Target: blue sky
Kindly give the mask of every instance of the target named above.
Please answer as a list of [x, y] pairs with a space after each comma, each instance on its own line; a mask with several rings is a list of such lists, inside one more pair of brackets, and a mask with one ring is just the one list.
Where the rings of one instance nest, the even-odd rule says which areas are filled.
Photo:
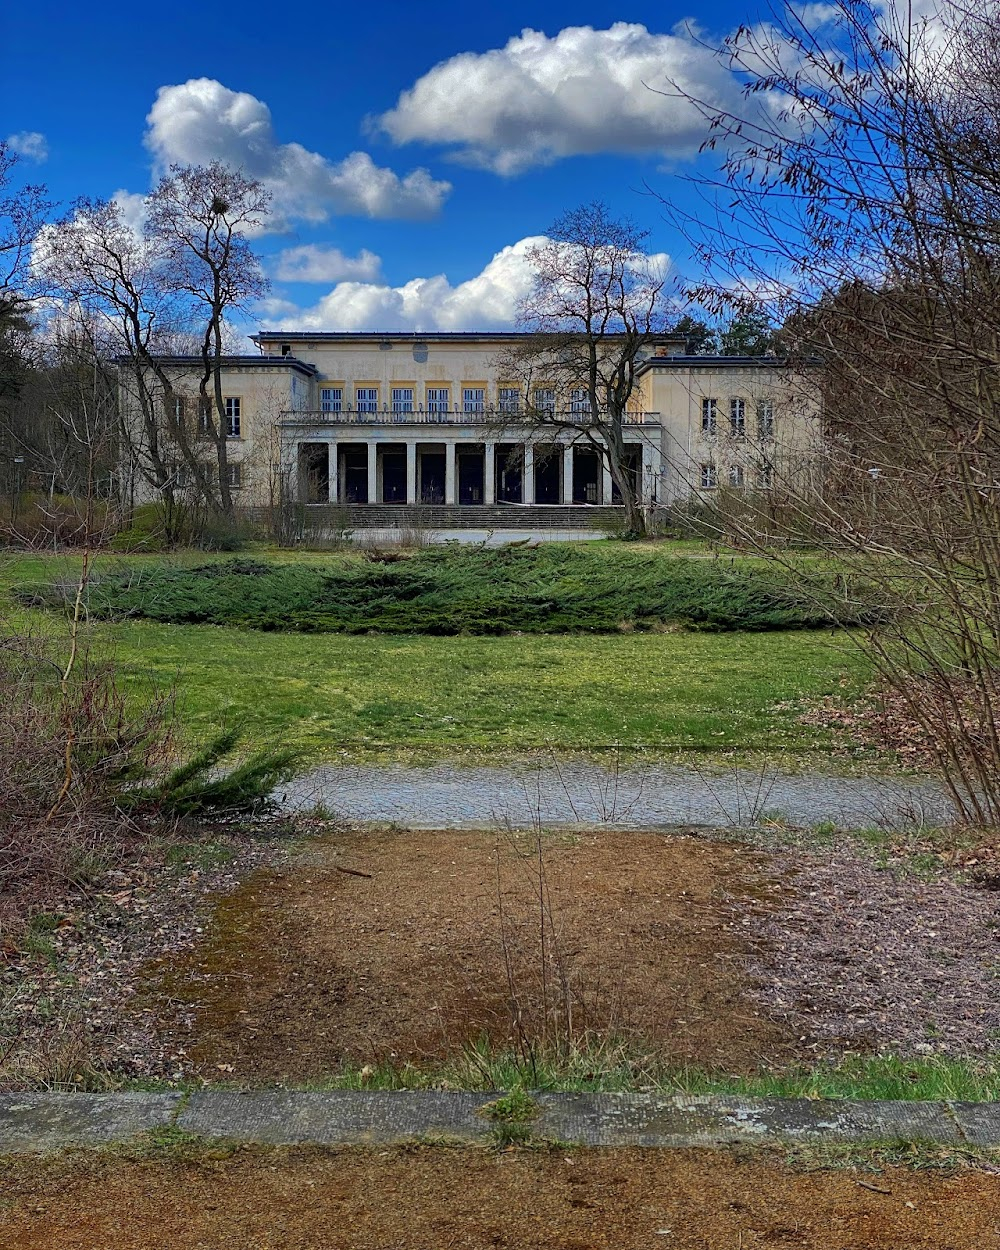
[[677, 203], [693, 202], [684, 176], [692, 171], [706, 124], [689, 106], [651, 91], [678, 76], [713, 101], [737, 102], [739, 86], [696, 37], [678, 25], [696, 16], [702, 38], [711, 44], [758, 13], [722, 3], [675, 8], [639, 3], [619, 12], [590, 3], [488, 5], [399, 3], [266, 6], [251, 2], [225, 11], [192, 4], [71, 6], [41, 1], [16, 7], [5, 19], [8, 46], [23, 54], [6, 58], [0, 90], [0, 133], [25, 151], [22, 169], [60, 199], [146, 192], [158, 166], [221, 157], [264, 177], [275, 192], [273, 230], [258, 243], [274, 285], [270, 303], [258, 312], [262, 324], [319, 329], [488, 329], [507, 323], [525, 279], [524, 248], [560, 213], [595, 197], [651, 228], [650, 251], [667, 254], [687, 273], [684, 244], [645, 185]]

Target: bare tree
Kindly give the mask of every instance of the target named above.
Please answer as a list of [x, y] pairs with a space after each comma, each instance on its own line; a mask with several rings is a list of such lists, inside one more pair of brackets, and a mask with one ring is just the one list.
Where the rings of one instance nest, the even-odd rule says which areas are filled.
[[[261, 226], [269, 199], [261, 184], [216, 162], [206, 167], [174, 167], [146, 199], [141, 228], [128, 221], [117, 202], [77, 201], [69, 215], [44, 233], [41, 259], [52, 286], [67, 306], [77, 306], [103, 321], [119, 363], [123, 402], [120, 413], [121, 447], [133, 474], [156, 492], [163, 504], [167, 532], [183, 520], [182, 501], [190, 495], [211, 512], [232, 512], [227, 456], [229, 424], [222, 387], [222, 368], [231, 336], [226, 318], [262, 293], [267, 286], [245, 234]], [[193, 395], [168, 358], [193, 351], [201, 358], [201, 372]], [[213, 448], [210, 462], [203, 456], [206, 442]]]
[[18, 183], [16, 176], [17, 155], [0, 139], [0, 479], [12, 499], [16, 495], [22, 457], [14, 425], [22, 391], [32, 378], [37, 346], [30, 323], [30, 314], [40, 289], [31, 265], [33, 243], [52, 206], [44, 186]]
[[222, 384], [226, 316], [262, 296], [269, 286], [245, 233], [260, 228], [267, 214], [271, 197], [261, 183], [216, 161], [207, 166], [173, 167], [149, 197], [149, 233], [161, 252], [160, 276], [166, 289], [186, 295], [200, 324], [202, 372], [199, 382], [199, 420], [216, 451], [218, 499], [223, 513], [232, 513], [232, 499], [227, 468], [228, 422]]
[[[649, 234], [627, 219], [613, 219], [604, 203], [594, 202], [568, 212], [549, 227], [546, 241], [527, 252], [534, 273], [534, 286], [519, 310], [519, 324], [530, 334], [502, 357], [498, 365], [524, 392], [523, 407], [516, 418], [522, 425], [525, 417], [535, 430], [568, 434], [589, 444], [609, 471], [626, 509], [625, 529], [636, 536], [646, 533], [647, 523], [642, 506], [642, 482], [631, 472], [625, 440], [638, 363], [665, 322], [664, 276], [644, 250]], [[552, 393], [552, 404], [536, 399], [536, 388]], [[511, 423], [510, 414], [499, 413], [498, 423]]]
[[[187, 469], [189, 477], [204, 490], [210, 490], [182, 398], [159, 357], [171, 324], [180, 314], [175, 296], [160, 281], [157, 248], [125, 219], [117, 202], [80, 200], [66, 217], [45, 232], [41, 259], [52, 286], [61, 295], [67, 310], [77, 310], [77, 317], [104, 326], [100, 337], [109, 365], [117, 356], [120, 366], [119, 379], [126, 398], [119, 411], [123, 473], [139, 477], [157, 492], [170, 515], [178, 479], [178, 459]], [[91, 338], [96, 348], [98, 334]]]
[[13, 173], [18, 159], [4, 140], [0, 140], [0, 330], [26, 314], [38, 289], [31, 268], [32, 245], [52, 206], [44, 186], [36, 184], [13, 185]]
[[[932, 18], [918, 21], [908, 9], [855, 0], [836, 0], [820, 9], [786, 8], [778, 25], [738, 32], [725, 48], [733, 67], [746, 77], [748, 105], [745, 115], [714, 114], [711, 146], [723, 153], [720, 182], [727, 206], [719, 227], [694, 239], [712, 279], [698, 294], [721, 305], [730, 295], [783, 323], [782, 340], [794, 359], [820, 364], [827, 476], [823, 491], [793, 493], [799, 529], [884, 587], [888, 622], [863, 642], [890, 695], [940, 765], [959, 809], [969, 820], [1000, 826], [1000, 89], [1000, 12], [994, 2], [973, 12], [946, 1]], [[742, 525], [742, 536], [753, 538], [752, 519]], [[762, 96], [775, 107], [755, 108]]]

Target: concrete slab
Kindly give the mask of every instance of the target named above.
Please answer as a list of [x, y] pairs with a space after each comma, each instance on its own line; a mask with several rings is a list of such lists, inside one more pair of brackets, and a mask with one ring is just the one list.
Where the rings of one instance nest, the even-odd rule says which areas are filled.
[[124, 1139], [170, 1124], [180, 1104], [182, 1095], [178, 1093], [119, 1093], [99, 1094], [0, 1093], [0, 1153], [18, 1153], [47, 1152], [71, 1146], [98, 1146]]
[[954, 1102], [949, 1105], [966, 1143], [972, 1146], [983, 1148], [1000, 1147], [1000, 1103], [966, 1103]]
[[177, 1121], [180, 1128], [195, 1134], [274, 1144], [346, 1144], [381, 1143], [438, 1134], [472, 1140], [487, 1135], [490, 1122], [476, 1115], [477, 1109], [497, 1096], [489, 1093], [418, 1091], [378, 1092], [331, 1091], [327, 1092], [264, 1091], [254, 1092], [206, 1091], [194, 1094]]
[[541, 1135], [592, 1146], [707, 1146], [727, 1143], [802, 1140], [846, 1141], [872, 1139], [906, 1139], [961, 1144], [962, 1138], [946, 1104], [926, 1102], [856, 1102], [836, 1100], [779, 1099], [748, 1099], [716, 1095], [663, 1097], [637, 1094], [542, 1094], [537, 1097], [545, 1110], [535, 1124]]
[[[498, 1094], [460, 1091], [328, 1092], [207, 1090], [194, 1094], [186, 1105], [177, 1093], [63, 1094], [30, 1093], [0, 1095], [0, 1154], [53, 1151], [68, 1146], [99, 1146], [170, 1124], [195, 1135], [269, 1144], [313, 1143], [319, 1145], [377, 1144], [441, 1135], [468, 1141], [485, 1141], [494, 1126], [477, 1112]], [[995, 1104], [953, 1104], [930, 1102], [861, 1102], [842, 1100], [754, 1099], [720, 1096], [543, 1093], [536, 1096], [540, 1109], [529, 1130], [538, 1136], [587, 1146], [680, 1147], [785, 1141], [831, 1141], [902, 1140], [985, 1147], [1000, 1146], [1000, 1108]]]

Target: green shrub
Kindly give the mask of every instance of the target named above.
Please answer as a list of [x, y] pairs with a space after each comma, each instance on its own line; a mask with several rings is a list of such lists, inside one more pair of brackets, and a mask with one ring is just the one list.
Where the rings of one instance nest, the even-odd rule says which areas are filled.
[[[431, 548], [399, 561], [345, 559], [327, 566], [266, 563], [246, 558], [191, 568], [164, 567], [108, 573], [91, 581], [88, 604], [91, 615], [102, 618], [141, 617], [169, 623], [207, 623], [265, 630], [499, 635], [513, 632], [570, 633], [654, 630], [671, 625], [704, 630], [777, 630], [880, 623], [885, 616], [874, 586], [848, 582], [828, 572], [790, 575], [743, 564], [668, 558], [656, 550], [629, 547], [617, 550], [613, 559], [583, 548], [553, 545], [534, 548], [508, 547], [493, 549]], [[53, 587], [21, 588], [21, 602], [54, 607], [62, 603]]]

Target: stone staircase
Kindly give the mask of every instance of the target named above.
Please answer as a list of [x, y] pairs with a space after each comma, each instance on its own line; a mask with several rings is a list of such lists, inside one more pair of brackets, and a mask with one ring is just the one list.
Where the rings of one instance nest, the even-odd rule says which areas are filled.
[[[352, 529], [370, 529], [415, 528], [427, 530], [456, 529], [522, 529], [527, 530], [604, 528], [620, 523], [623, 508], [614, 506], [569, 505], [481, 505], [453, 506], [424, 504], [415, 506], [374, 504], [370, 505], [350, 505], [338, 510], [338, 519]], [[310, 513], [322, 511], [322, 504], [309, 509]]]

